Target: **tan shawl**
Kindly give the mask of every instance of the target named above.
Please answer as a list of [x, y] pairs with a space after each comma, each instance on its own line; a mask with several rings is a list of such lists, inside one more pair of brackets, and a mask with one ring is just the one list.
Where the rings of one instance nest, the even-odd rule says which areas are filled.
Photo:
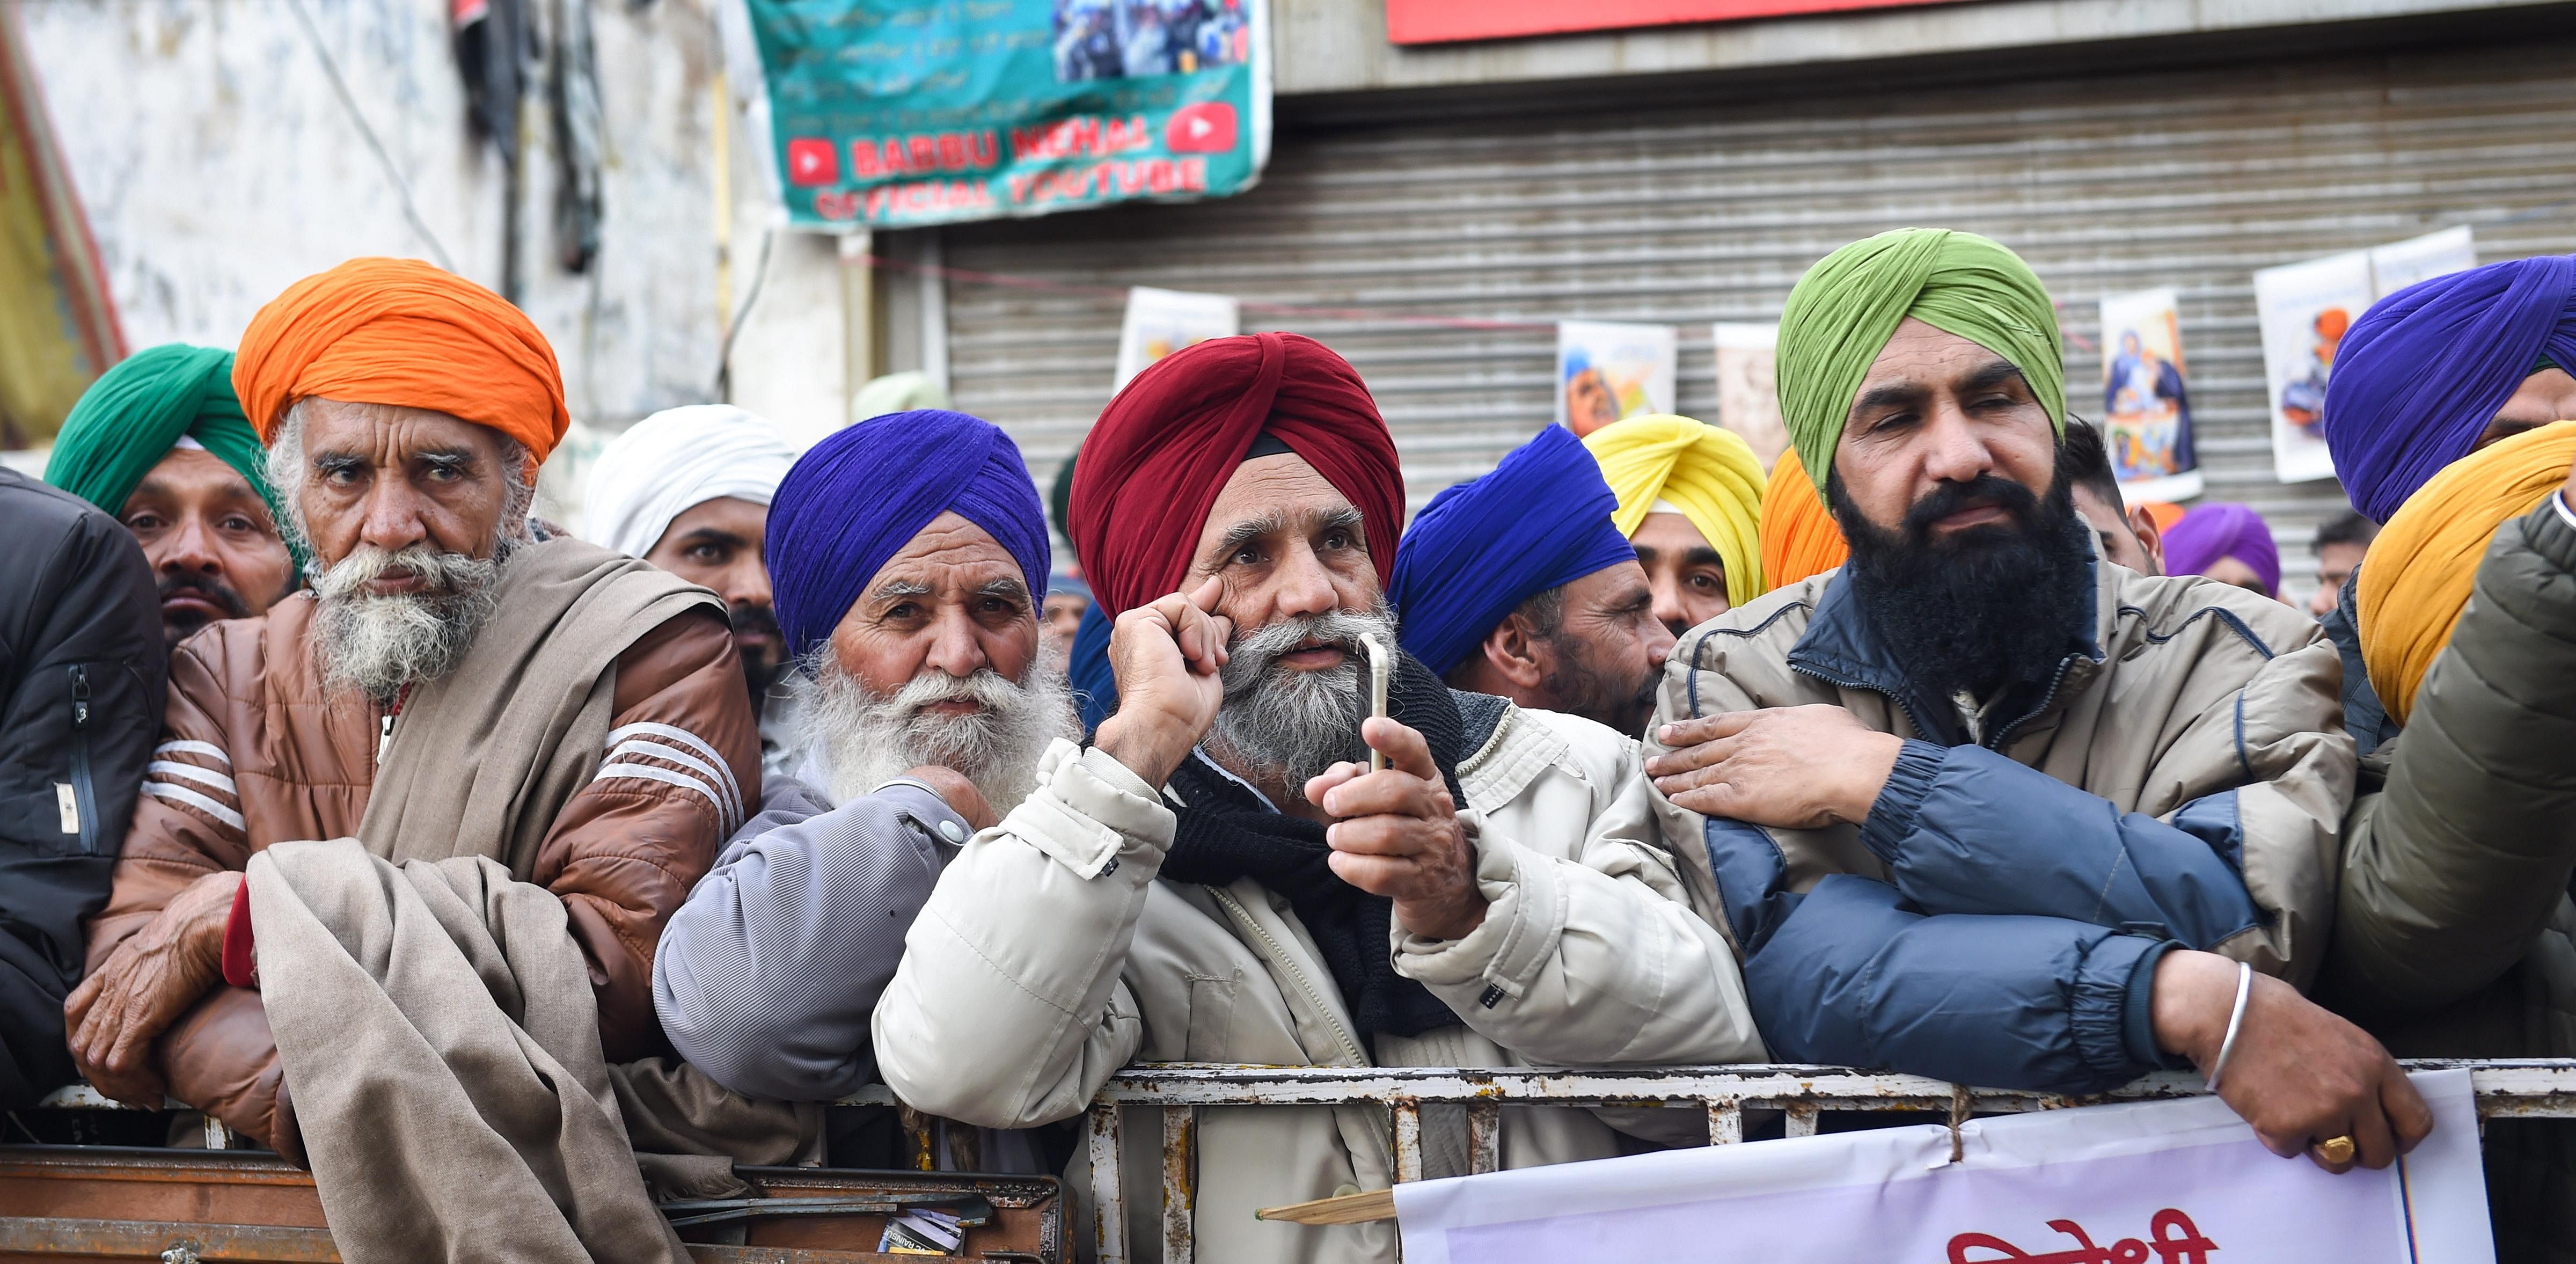
[[370, 852], [397, 861], [472, 856], [497, 857], [523, 882], [553, 821], [596, 772], [614, 714], [615, 660], [642, 637], [690, 608], [703, 605], [722, 618], [725, 606], [714, 594], [634, 559], [571, 538], [520, 547], [504, 570], [494, 614], [455, 671], [416, 689], [400, 716], [358, 829]]
[[640, 563], [569, 539], [530, 547], [510, 561], [496, 614], [456, 672], [414, 693], [380, 772], [356, 839], [275, 844], [254, 856], [247, 872], [263, 996], [328, 1221], [342, 1258], [360, 1264], [398, 1260], [631, 1261], [688, 1259], [648, 1194], [638, 1155], [659, 1187], [702, 1197], [742, 1194], [729, 1165], [819, 1162], [821, 1108], [749, 1101], [682, 1063], [603, 1064], [588, 968], [558, 897], [523, 880], [553, 820], [595, 773], [612, 719], [615, 659], [651, 629], [714, 596]]

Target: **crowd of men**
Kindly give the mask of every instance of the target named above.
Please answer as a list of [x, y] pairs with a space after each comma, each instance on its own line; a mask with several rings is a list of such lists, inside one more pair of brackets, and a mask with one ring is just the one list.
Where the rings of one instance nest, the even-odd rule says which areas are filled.
[[[483, 288], [420, 263], [362, 258], [297, 283], [255, 317], [234, 352], [156, 347], [103, 375], [65, 426], [42, 484], [0, 472], [0, 690], [0, 1100], [19, 1108], [78, 1076], [124, 1103], [185, 1105], [312, 1169], [345, 1259], [395, 1259], [434, 1237], [521, 1259], [682, 1258], [652, 1199], [725, 1190], [733, 1162], [902, 1163], [884, 1114], [826, 1106], [876, 1082], [931, 1121], [940, 1168], [1082, 1176], [1069, 1123], [1133, 1060], [1313, 1066], [1838, 1063], [2076, 1094], [2191, 1067], [2277, 1152], [2334, 1170], [2387, 1166], [2433, 1126], [2392, 1055], [2576, 1056], [2576, 420], [2576, 257], [2507, 261], [2408, 288], [2352, 324], [2322, 408], [2357, 516], [2321, 532], [2315, 614], [2284, 604], [2270, 532], [2237, 505], [2171, 515], [2124, 503], [2098, 432], [2070, 413], [2051, 298], [2009, 248], [1969, 233], [1909, 228], [1851, 243], [1808, 271], [1782, 314], [1777, 391], [1794, 448], [1768, 472], [1737, 435], [1675, 415], [1543, 433], [1407, 520], [1397, 448], [1358, 373], [1321, 342], [1276, 332], [1202, 342], [1138, 374], [1091, 427], [1052, 517], [1007, 433], [944, 408], [869, 417], [800, 452], [766, 421], [731, 407], [679, 408], [639, 422], [598, 458], [578, 537], [531, 515], [536, 470], [569, 426], [554, 355], [528, 318]], [[1389, 1185], [1384, 1125], [1356, 1106], [1208, 1108], [1196, 1133], [1196, 1240], [1209, 1259], [1393, 1261], [1392, 1227], [1261, 1222], [1254, 1209]], [[2563, 1124], [2495, 1121], [2486, 1148], [2504, 1258], [2576, 1254], [2576, 1144]], [[1507, 1110], [1500, 1158], [1515, 1168], [1705, 1141], [1696, 1111]], [[1428, 1118], [1426, 1174], [1466, 1171], [1464, 1120]], [[1371, 707], [1370, 642], [1393, 652], [1384, 712]], [[1128, 1213], [1145, 1225], [1161, 1171], [1146, 1162]]]

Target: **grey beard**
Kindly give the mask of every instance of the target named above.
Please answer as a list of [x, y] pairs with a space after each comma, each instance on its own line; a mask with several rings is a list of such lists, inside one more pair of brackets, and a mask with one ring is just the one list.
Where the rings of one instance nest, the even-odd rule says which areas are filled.
[[[1226, 695], [1211, 735], [1218, 750], [1257, 771], [1276, 775], [1293, 790], [1339, 761], [1365, 756], [1358, 729], [1363, 718], [1362, 685], [1366, 655], [1359, 638], [1374, 635], [1391, 647], [1396, 643], [1396, 618], [1382, 597], [1374, 609], [1365, 613], [1342, 611], [1286, 619], [1237, 635], [1219, 675]], [[1311, 640], [1339, 643], [1345, 648], [1345, 661], [1329, 670], [1309, 671], [1278, 668], [1277, 659]]]
[[[359, 689], [378, 700], [392, 699], [405, 685], [438, 679], [457, 667], [497, 607], [499, 582], [508, 551], [505, 541], [488, 559], [438, 551], [424, 544], [389, 553], [366, 544], [318, 574], [313, 585], [318, 599], [313, 632], [327, 686]], [[428, 581], [428, 592], [375, 595], [364, 586], [395, 566], [407, 569]]]
[[[997, 815], [1006, 815], [1034, 791], [1040, 758], [1053, 740], [1078, 736], [1069, 683], [1061, 670], [1043, 656], [1029, 665], [1024, 682], [1015, 684], [988, 667], [962, 679], [928, 668], [890, 696], [880, 696], [841, 668], [825, 648], [805, 670], [790, 676], [796, 748], [825, 783], [820, 787], [834, 805], [848, 803], [918, 766], [935, 765], [952, 769], [974, 784]], [[927, 714], [926, 706], [951, 699], [972, 699], [982, 706], [977, 714], [960, 717]]]

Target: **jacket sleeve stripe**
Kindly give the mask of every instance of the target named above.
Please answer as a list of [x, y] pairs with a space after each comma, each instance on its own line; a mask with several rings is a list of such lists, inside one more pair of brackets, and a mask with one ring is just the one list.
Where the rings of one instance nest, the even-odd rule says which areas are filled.
[[246, 832], [246, 823], [241, 814], [196, 791], [168, 783], [147, 780], [140, 788], [146, 793], [195, 808], [236, 831]]
[[662, 768], [638, 764], [613, 764], [601, 767], [594, 778], [594, 783], [615, 778], [645, 779], [683, 787], [706, 797], [719, 814], [721, 834], [730, 835], [737, 823], [727, 812], [726, 806], [721, 798], [696, 777]]
[[239, 800], [239, 790], [233, 778], [195, 765], [172, 761], [154, 760], [147, 765], [147, 773], [165, 777], [175, 776], [217, 789]]
[[607, 763], [625, 767], [633, 761], [618, 759], [623, 754], [663, 760], [678, 764], [705, 777], [709, 784], [724, 791], [720, 798], [729, 819], [741, 819], [743, 806], [732, 792], [732, 782], [716, 768], [690, 754], [674, 749], [670, 744], [645, 740], [632, 740], [618, 744], [610, 750]]
[[607, 735], [606, 741], [613, 748], [630, 738], [647, 737], [665, 739], [697, 754], [714, 767], [726, 798], [739, 809], [742, 799], [739, 787], [724, 756], [710, 744], [688, 731], [671, 725], [649, 722], [637, 722], [614, 730]]
[[160, 743], [153, 751], [153, 755], [188, 754], [204, 756], [218, 760], [229, 767], [232, 762], [225, 750], [213, 744], [197, 740], [175, 739]]

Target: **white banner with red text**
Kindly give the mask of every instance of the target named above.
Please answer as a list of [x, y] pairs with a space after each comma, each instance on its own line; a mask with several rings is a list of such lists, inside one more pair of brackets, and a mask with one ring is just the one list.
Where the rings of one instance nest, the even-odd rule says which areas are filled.
[[1743, 1261], [1764, 1264], [2228, 1264], [2494, 1264], [2469, 1071], [2414, 1075], [2436, 1116], [2435, 1132], [2394, 1167], [2329, 1175], [2304, 1157], [2284, 1159], [2266, 1150], [2227, 1105], [2213, 1098], [2100, 1106], [1971, 1120], [1961, 1126], [1955, 1162], [1951, 1129], [1935, 1124], [1708, 1147], [1399, 1185], [1394, 1194], [1407, 1264], [1578, 1264], [1658, 1260]]

